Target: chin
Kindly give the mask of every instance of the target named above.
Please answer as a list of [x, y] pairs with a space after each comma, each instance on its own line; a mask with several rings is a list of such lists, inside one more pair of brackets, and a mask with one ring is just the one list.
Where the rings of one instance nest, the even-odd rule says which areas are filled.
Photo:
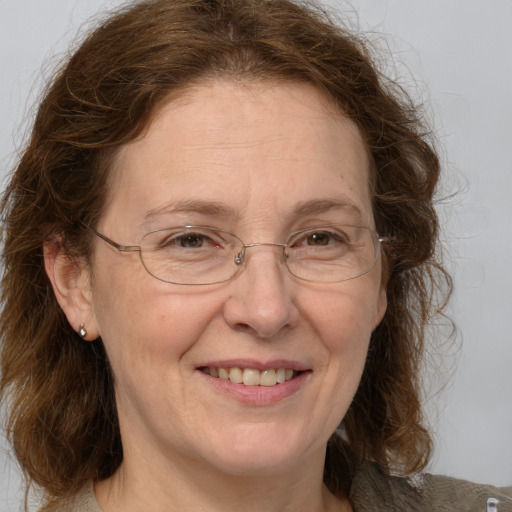
[[282, 475], [288, 473], [297, 467], [299, 459], [296, 454], [291, 453], [281, 454], [270, 451], [260, 450], [259, 452], [251, 453], [244, 453], [234, 457], [218, 459], [214, 463], [220, 472], [234, 476], [261, 477]]
[[225, 473], [236, 475], [275, 475], [289, 472], [316, 454], [324, 460], [326, 439], [323, 444], [315, 440], [314, 444], [303, 436], [299, 436], [286, 430], [266, 427], [262, 429], [254, 428], [243, 428], [233, 432], [222, 441], [215, 443], [216, 448], [210, 451], [209, 462]]

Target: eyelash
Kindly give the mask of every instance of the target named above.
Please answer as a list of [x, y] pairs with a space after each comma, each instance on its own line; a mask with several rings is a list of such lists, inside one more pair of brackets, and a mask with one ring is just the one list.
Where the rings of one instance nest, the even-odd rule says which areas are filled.
[[[182, 233], [177, 233], [167, 236], [157, 247], [161, 249], [175, 247], [186, 249], [199, 249], [209, 247], [224, 247], [227, 243], [219, 234], [212, 230], [212, 232], [204, 233], [200, 231], [193, 231]], [[350, 243], [349, 238], [346, 234], [336, 230], [328, 230], [320, 227], [318, 231], [309, 231], [303, 235], [299, 233], [297, 239], [292, 239], [289, 248], [306, 247], [326, 247], [334, 245], [337, 242], [344, 244]], [[321, 242], [324, 237], [328, 238], [327, 243], [315, 243], [314, 237], [318, 237], [318, 241]], [[187, 247], [187, 242], [192, 242], [193, 246], [195, 241], [201, 244], [196, 247]], [[212, 234], [218, 234], [218, 240], [213, 239]]]
[[160, 248], [171, 247], [173, 246], [185, 248], [184, 241], [192, 239], [197, 239], [201, 240], [201, 249], [204, 243], [210, 241], [212, 246], [221, 246], [223, 242], [215, 242], [210, 235], [198, 232], [188, 232], [186, 233], [178, 233], [167, 237], [159, 246]]
[[[317, 246], [332, 245], [332, 243], [337, 242], [344, 243], [348, 243], [347, 236], [345, 235], [341, 237], [339, 232], [332, 231], [328, 231], [324, 229], [323, 230], [317, 231], [308, 232], [305, 236], [298, 239], [297, 242], [305, 241], [309, 242], [304, 245], [311, 246]], [[314, 244], [309, 243], [310, 239], [319, 235], [322, 237], [329, 237], [329, 242], [326, 244]], [[297, 245], [296, 243], [292, 246], [294, 247]]]

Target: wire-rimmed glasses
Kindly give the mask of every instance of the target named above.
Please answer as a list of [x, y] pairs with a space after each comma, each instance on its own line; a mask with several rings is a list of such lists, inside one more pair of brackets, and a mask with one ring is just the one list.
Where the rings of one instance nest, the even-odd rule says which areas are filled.
[[149, 274], [162, 281], [182, 285], [208, 285], [224, 282], [234, 277], [239, 272], [247, 258], [247, 249], [262, 246], [271, 246], [280, 248], [282, 252], [282, 261], [290, 273], [299, 279], [311, 282], [330, 283], [351, 280], [368, 273], [375, 265], [381, 253], [381, 244], [387, 240], [369, 228], [337, 224], [329, 224], [300, 230], [292, 233], [284, 243], [254, 243], [246, 244], [238, 237], [226, 231], [212, 227], [187, 225], [154, 230], [144, 235], [138, 245], [124, 245], [116, 242], [88, 226], [84, 226], [97, 236], [121, 252], [139, 252], [141, 262]]

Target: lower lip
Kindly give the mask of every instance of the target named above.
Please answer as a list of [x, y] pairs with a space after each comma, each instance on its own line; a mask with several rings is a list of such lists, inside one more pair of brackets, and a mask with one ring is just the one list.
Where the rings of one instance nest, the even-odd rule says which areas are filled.
[[212, 386], [219, 392], [227, 394], [241, 403], [249, 405], [258, 406], [270, 405], [278, 402], [296, 393], [305, 383], [311, 372], [309, 371], [304, 371], [292, 379], [283, 383], [272, 386], [248, 386], [231, 382], [232, 381], [213, 377], [199, 370], [196, 371]]

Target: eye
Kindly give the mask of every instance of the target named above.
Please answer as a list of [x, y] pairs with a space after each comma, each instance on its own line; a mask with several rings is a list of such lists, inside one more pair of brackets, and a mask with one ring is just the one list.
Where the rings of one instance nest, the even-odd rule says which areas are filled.
[[160, 248], [173, 247], [188, 249], [196, 249], [218, 247], [222, 246], [222, 243], [218, 240], [214, 240], [213, 237], [203, 233], [197, 232], [187, 232], [170, 236], [163, 240], [159, 245]]
[[306, 238], [307, 245], [323, 246], [331, 244], [333, 240], [332, 234], [327, 232], [318, 232], [308, 235]]
[[340, 232], [332, 230], [321, 230], [308, 231], [294, 240], [292, 247], [317, 247], [330, 246], [338, 244], [344, 244], [348, 243], [347, 237]]

